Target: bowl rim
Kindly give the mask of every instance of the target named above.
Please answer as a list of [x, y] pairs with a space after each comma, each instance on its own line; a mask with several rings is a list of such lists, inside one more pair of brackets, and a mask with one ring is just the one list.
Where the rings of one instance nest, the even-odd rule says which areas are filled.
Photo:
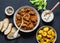
[[[5, 14], [9, 16], [13, 15], [14, 11], [14, 8], [11, 6], [7, 6], [5, 9]], [[11, 14], [9, 14], [7, 13], [7, 9], [8, 9], [11, 8], [13, 10]]]
[[55, 32], [56, 34], [56, 36], [53, 43], [55, 43], [57, 39], [57, 33], [55, 29], [51, 26], [46, 25], [44, 26], [42, 26], [37, 30], [36, 35], [36, 39], [38, 43], [40, 43], [37, 39], [37, 34], [39, 30], [42, 30], [40, 29], [46, 26], [51, 27]]
[[36, 25], [33, 29], [29, 30], [26, 30], [20, 29], [21, 32], [31, 32], [35, 30], [38, 26], [40, 22], [40, 16], [37, 10], [34, 8], [30, 6], [23, 6], [19, 8], [18, 8], [15, 13], [13, 19], [14, 24], [18, 30], [18, 27], [15, 22], [15, 17], [18, 11], [23, 8], [27, 7], [31, 8], [36, 12], [38, 19], [38, 21]]
[[53, 16], [53, 19], [51, 21], [47, 21], [43, 20], [42, 16], [44, 12], [49, 11], [51, 10], [46, 10], [42, 12], [41, 17], [44, 22], [49, 23], [53, 21], [54, 17], [54, 13], [52, 12], [51, 12]]

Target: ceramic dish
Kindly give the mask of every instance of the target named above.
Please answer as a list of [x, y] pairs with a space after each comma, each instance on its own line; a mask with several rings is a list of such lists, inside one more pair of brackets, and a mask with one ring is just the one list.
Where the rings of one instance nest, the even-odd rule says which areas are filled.
[[[56, 31], [53, 27], [49, 26], [43, 26], [37, 30], [36, 35], [36, 39], [38, 43], [45, 43], [43, 42], [48, 43], [55, 43], [55, 42], [57, 39], [57, 35]], [[49, 29], [48, 30], [48, 28], [49, 28]], [[51, 33], [51, 34], [50, 35], [50, 33]]]
[[26, 30], [20, 29], [20, 31], [25, 32], [31, 32], [35, 30], [38, 26], [40, 21], [40, 17], [39, 14], [35, 8], [28, 6], [23, 6], [18, 9], [17, 10], [14, 15], [13, 22], [14, 20], [14, 24], [18, 30], [18, 28], [19, 28], [16, 23], [15, 18], [16, 20], [16, 15], [20, 9], [28, 7], [34, 10], [36, 13], [38, 20], [36, 24], [33, 29], [29, 30]]
[[6, 15], [10, 16], [13, 15], [14, 11], [14, 8], [11, 6], [7, 6], [5, 9], [5, 11]]
[[52, 21], [53, 21], [54, 17], [54, 16], [53, 12], [49, 14], [45, 15], [45, 13], [49, 12], [51, 10], [45, 10], [47, 11], [43, 11], [41, 17], [44, 22], [48, 23]]

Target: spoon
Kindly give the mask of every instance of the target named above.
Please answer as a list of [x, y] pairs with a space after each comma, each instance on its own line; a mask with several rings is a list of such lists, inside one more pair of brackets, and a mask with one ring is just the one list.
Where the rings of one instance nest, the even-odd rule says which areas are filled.
[[[21, 28], [23, 24], [23, 17], [27, 15], [24, 15], [22, 18], [22, 22], [20, 26], [16, 32], [14, 33], [13, 37], [16, 38], [18, 34], [18, 33]], [[28, 13], [28, 15], [29, 15], [29, 14]]]
[[22, 17], [22, 22], [20, 26], [16, 32], [14, 33], [13, 37], [16, 38], [18, 34], [18, 33], [21, 28], [23, 24], [23, 18], [25, 15]]
[[23, 21], [22, 19], [22, 23], [18, 29], [14, 34], [13, 37], [16, 38], [21, 27], [23, 23]]
[[60, 2], [57, 2], [55, 6], [48, 12], [46, 12], [44, 16], [45, 16], [51, 13], [60, 3]]
[[47, 18], [47, 19], [45, 18], [43, 18], [47, 20], [46, 21], [49, 19], [50, 15], [50, 14], [60, 3], [60, 2], [57, 2], [55, 6], [50, 10], [48, 11], [50, 12], [46, 12], [44, 16], [49, 15]]

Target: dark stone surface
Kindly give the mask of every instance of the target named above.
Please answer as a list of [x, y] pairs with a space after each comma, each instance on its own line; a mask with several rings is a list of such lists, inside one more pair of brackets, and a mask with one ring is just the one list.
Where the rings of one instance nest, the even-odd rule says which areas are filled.
[[[13, 40], [7, 40], [5, 35], [4, 37], [4, 34], [0, 32], [0, 43], [37, 43], [35, 36], [37, 35], [35, 35], [38, 28], [44, 25], [49, 25], [53, 27], [54, 27], [57, 32], [57, 34], [58, 34], [56, 43], [60, 43], [60, 18], [59, 20], [60, 16], [60, 6], [59, 6], [53, 11], [55, 16], [55, 17], [53, 22], [48, 24], [44, 23], [41, 19], [40, 24], [38, 27], [34, 32], [28, 33], [24, 33], [20, 32], [21, 36], [22, 35], [20, 38]], [[4, 11], [7, 6], [12, 6], [15, 10], [15, 11], [20, 7], [26, 5], [32, 6], [32, 7], [36, 8], [36, 7], [32, 5], [29, 1], [30, 0], [0, 0], [0, 21], [4, 19], [5, 18], [9, 18], [11, 20], [9, 21], [13, 23], [13, 16], [9, 16], [11, 17], [5, 15], [5, 12]], [[47, 9], [51, 9], [58, 1], [60, 1], [60, 0], [51, 0], [46, 1], [48, 2]], [[43, 11], [39, 11], [40, 16], [41, 16], [41, 12]]]

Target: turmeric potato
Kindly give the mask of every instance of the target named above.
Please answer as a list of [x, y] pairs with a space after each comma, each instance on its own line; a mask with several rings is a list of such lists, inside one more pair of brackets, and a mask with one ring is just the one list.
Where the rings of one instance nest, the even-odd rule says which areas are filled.
[[47, 27], [43, 27], [45, 28], [42, 30], [47, 31], [49, 30], [49, 27], [45, 26]]
[[43, 30], [39, 30], [38, 34], [39, 32], [39, 34], [43, 34]]
[[42, 35], [38, 35], [37, 38], [37, 40], [41, 40], [42, 39]]
[[47, 36], [47, 32], [43, 32], [42, 36], [43, 34], [43, 36]]

